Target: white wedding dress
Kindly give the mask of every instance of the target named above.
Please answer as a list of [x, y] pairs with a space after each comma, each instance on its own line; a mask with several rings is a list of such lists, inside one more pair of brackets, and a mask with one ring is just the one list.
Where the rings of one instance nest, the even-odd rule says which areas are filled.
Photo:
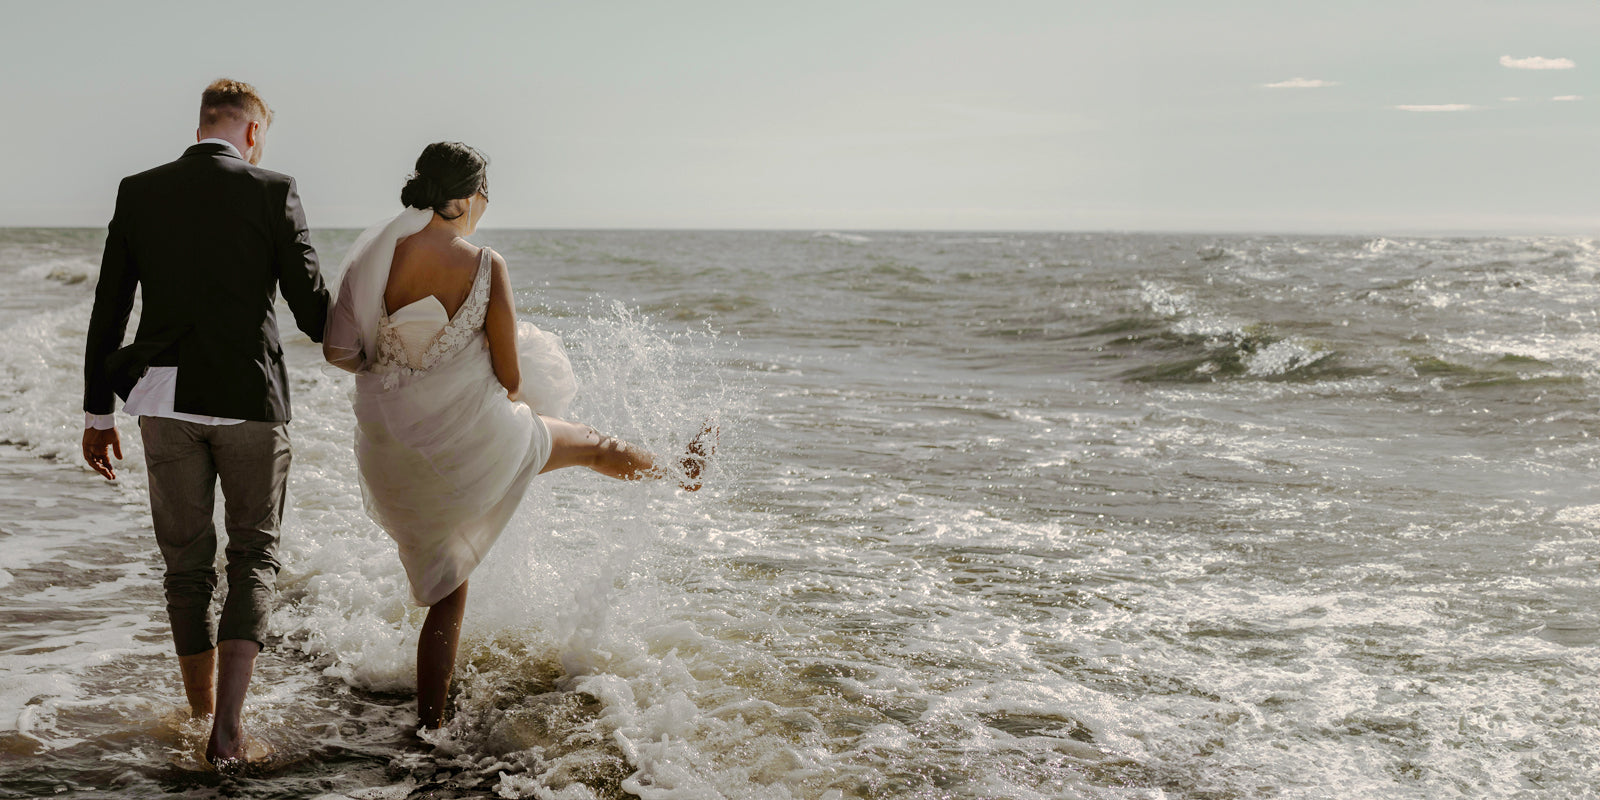
[[469, 296], [452, 318], [433, 295], [387, 314], [382, 298], [396, 242], [426, 225], [430, 212], [410, 210], [362, 235], [352, 248], [323, 343], [328, 361], [358, 373], [352, 398], [356, 420], [355, 448], [366, 511], [397, 543], [416, 603], [430, 606], [457, 589], [488, 552], [520, 502], [531, 479], [541, 471], [551, 454], [550, 433], [538, 414], [560, 417], [576, 392], [573, 373], [559, 337], [519, 321], [517, 342], [525, 400], [511, 402], [493, 372], [484, 326], [489, 296], [491, 252], [485, 247]]

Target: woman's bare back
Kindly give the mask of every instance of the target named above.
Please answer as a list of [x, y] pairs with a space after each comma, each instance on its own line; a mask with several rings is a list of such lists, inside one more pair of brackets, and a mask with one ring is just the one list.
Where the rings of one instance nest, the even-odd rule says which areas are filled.
[[437, 298], [452, 319], [471, 291], [480, 264], [480, 249], [455, 236], [426, 229], [397, 242], [384, 295], [384, 303], [387, 313], [392, 314], [408, 305], [431, 295]]

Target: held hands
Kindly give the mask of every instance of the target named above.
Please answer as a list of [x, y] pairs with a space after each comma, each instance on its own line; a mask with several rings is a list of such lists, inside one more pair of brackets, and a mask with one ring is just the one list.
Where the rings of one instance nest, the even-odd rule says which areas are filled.
[[85, 429], [82, 442], [83, 458], [89, 466], [108, 480], [114, 480], [116, 475], [107, 451], [108, 447], [118, 461], [123, 458], [120, 446], [120, 437], [115, 427], [101, 430], [91, 428]]

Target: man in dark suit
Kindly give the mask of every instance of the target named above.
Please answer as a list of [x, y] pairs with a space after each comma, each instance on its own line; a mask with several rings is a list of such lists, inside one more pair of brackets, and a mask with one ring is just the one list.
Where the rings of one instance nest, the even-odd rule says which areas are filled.
[[[202, 94], [197, 144], [169, 163], [122, 180], [106, 242], [86, 347], [83, 454], [90, 466], [110, 480], [116, 476], [107, 450], [122, 458], [113, 416], [113, 393], [125, 399], [124, 412], [138, 418], [145, 449], [153, 527], [166, 567], [163, 588], [186, 693], [194, 716], [215, 715], [206, 757], [219, 765], [246, 756], [240, 714], [255, 660], [266, 632], [279, 566], [276, 556], [289, 464], [289, 394], [274, 306], [280, 288], [298, 327], [316, 342], [322, 338], [329, 300], [292, 178], [257, 167], [273, 113], [249, 84], [223, 79], [210, 84]], [[209, 609], [217, 586], [213, 491], [219, 479], [225, 500], [228, 590], [217, 625]], [[136, 288], [142, 293], [143, 310], [132, 344], [122, 347]]]

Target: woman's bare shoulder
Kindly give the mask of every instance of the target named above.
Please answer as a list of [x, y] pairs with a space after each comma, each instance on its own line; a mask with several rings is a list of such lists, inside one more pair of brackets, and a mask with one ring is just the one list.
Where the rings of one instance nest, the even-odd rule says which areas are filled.
[[480, 249], [460, 238], [449, 238], [428, 236], [424, 233], [411, 236], [397, 243], [393, 263], [395, 268], [433, 270], [449, 273], [476, 268]]

